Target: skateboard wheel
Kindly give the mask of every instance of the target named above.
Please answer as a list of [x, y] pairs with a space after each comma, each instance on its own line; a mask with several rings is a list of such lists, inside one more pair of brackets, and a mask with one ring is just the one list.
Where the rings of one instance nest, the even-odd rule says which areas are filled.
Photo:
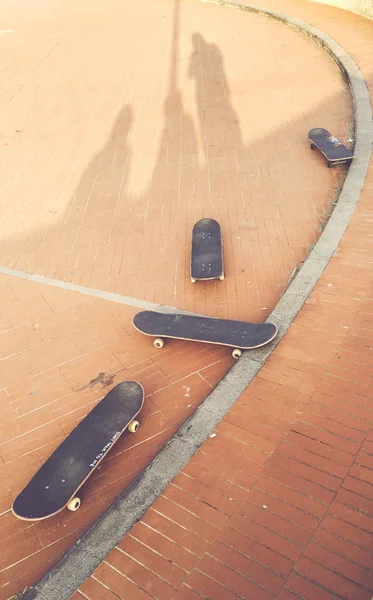
[[191, 278], [191, 281], [193, 284], [196, 283], [196, 279], [195, 278]]
[[80, 498], [76, 497], [72, 498], [67, 505], [68, 510], [73, 511], [73, 512], [79, 509], [81, 502]]
[[160, 338], [156, 338], [154, 341], [154, 346], [159, 349], [164, 347], [164, 341]]
[[310, 148], [311, 146], [311, 150], [315, 150], [316, 148], [315, 144], [311, 143]]
[[219, 276], [219, 280], [222, 281], [225, 279], [224, 274], [223, 274]]
[[128, 427], [128, 430], [132, 433], [136, 433], [139, 428], [140, 424], [139, 421], [135, 420], [131, 421]]
[[233, 358], [237, 359], [242, 355], [242, 351], [239, 349], [237, 348], [233, 350], [232, 354]]

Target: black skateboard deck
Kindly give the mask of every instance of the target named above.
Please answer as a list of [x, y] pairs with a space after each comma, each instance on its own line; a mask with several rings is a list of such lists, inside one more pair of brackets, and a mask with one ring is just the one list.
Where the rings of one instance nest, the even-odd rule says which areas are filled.
[[42, 520], [55, 514], [67, 507], [73, 511], [80, 507], [80, 499], [75, 496], [77, 492], [102, 460], [127, 427], [133, 433], [138, 429], [139, 423], [133, 420], [142, 408], [144, 397], [144, 391], [141, 385], [134, 381], [127, 381], [117, 385], [94, 407], [45, 462], [33, 477], [29, 483], [13, 502], [12, 511], [18, 518], [26, 520]]
[[220, 280], [224, 280], [222, 249], [222, 242], [221, 229], [219, 224], [216, 220], [209, 218], [205, 218], [200, 220], [194, 225], [192, 235], [191, 270], [191, 280], [193, 284], [198, 280], [207, 280], [219, 278]]
[[241, 350], [258, 348], [270, 342], [276, 335], [278, 330], [276, 325], [269, 323], [256, 324], [237, 321], [180, 314], [167, 314], [150, 311], [141, 311], [134, 316], [133, 323], [136, 329], [147, 335], [156, 337], [154, 344], [158, 349], [164, 346], [163, 338], [171, 338], [224, 345], [235, 348], [232, 354], [236, 359], [242, 354]]
[[329, 168], [334, 165], [352, 161], [354, 156], [352, 151], [348, 149], [335, 137], [330, 134], [330, 132], [322, 128], [314, 128], [309, 131], [308, 137], [311, 142], [311, 150], [317, 149], [322, 153], [327, 160], [327, 165]]

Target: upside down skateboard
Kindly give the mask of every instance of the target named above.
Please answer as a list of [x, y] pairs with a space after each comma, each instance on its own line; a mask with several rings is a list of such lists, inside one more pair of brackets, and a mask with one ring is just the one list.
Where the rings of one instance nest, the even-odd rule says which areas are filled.
[[194, 225], [192, 235], [191, 270], [191, 280], [193, 284], [198, 280], [207, 280], [219, 278], [220, 280], [224, 280], [222, 249], [222, 242], [221, 229], [219, 224], [216, 220], [209, 218], [205, 218], [200, 220]]
[[134, 419], [142, 408], [144, 397], [144, 391], [141, 385], [134, 381], [126, 381], [115, 386], [87, 415], [44, 463], [21, 493], [15, 499], [12, 508], [14, 515], [23, 520], [40, 520], [54, 515], [66, 507], [70, 510], [74, 511], [78, 509], [81, 503], [76, 494], [126, 428], [134, 434], [139, 426], [139, 422]]
[[276, 325], [269, 323], [255, 324], [237, 321], [181, 314], [167, 314], [150, 311], [141, 311], [134, 316], [133, 325], [141, 332], [147, 335], [156, 337], [153, 344], [158, 348], [162, 348], [164, 344], [163, 338], [171, 338], [217, 344], [233, 347], [232, 356], [237, 359], [241, 356], [242, 350], [258, 348], [270, 342], [276, 336], [278, 329]]
[[330, 132], [322, 128], [314, 128], [309, 131], [308, 137], [311, 142], [311, 150], [317, 149], [322, 153], [327, 160], [327, 165], [330, 169], [333, 165], [351, 162], [354, 156], [352, 151], [348, 149], [335, 137], [330, 134]]

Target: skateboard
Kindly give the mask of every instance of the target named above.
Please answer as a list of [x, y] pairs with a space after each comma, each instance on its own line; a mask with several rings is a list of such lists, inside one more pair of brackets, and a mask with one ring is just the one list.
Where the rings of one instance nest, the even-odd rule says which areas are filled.
[[242, 350], [258, 348], [270, 342], [276, 336], [278, 329], [276, 325], [269, 323], [256, 324], [237, 321], [181, 314], [167, 314], [150, 311], [141, 311], [134, 316], [133, 323], [134, 327], [144, 334], [156, 337], [154, 344], [156, 348], [161, 348], [165, 345], [163, 338], [170, 338], [217, 344], [233, 347], [232, 355], [236, 360], [241, 356]]
[[347, 162], [351, 162], [354, 156], [352, 151], [348, 149], [335, 137], [330, 134], [326, 129], [320, 128], [314, 128], [309, 131], [308, 137], [311, 142], [311, 149], [313, 150], [318, 149], [324, 156], [328, 160], [327, 165], [330, 169], [333, 165], [340, 164]]
[[198, 280], [204, 280], [217, 279], [224, 280], [221, 229], [219, 224], [216, 220], [209, 218], [205, 218], [200, 220], [194, 225], [192, 235], [191, 270], [191, 280], [193, 284]]
[[134, 381], [126, 381], [115, 386], [87, 415], [51, 455], [32, 478], [28, 484], [13, 502], [12, 511], [15, 516], [24, 520], [41, 520], [55, 515], [66, 507], [72, 511], [76, 511], [81, 503], [80, 498], [75, 495], [117, 441], [126, 428], [132, 433], [136, 432], [140, 423], [134, 419], [141, 410], [144, 399], [144, 391], [141, 385]]

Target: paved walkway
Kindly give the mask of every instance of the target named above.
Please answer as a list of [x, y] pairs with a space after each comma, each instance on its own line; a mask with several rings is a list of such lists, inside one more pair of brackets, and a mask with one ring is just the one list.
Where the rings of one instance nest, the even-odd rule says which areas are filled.
[[[226, 10], [223, 21], [218, 7], [182, 1], [179, 16], [175, 0], [147, 1], [140, 7], [112, 0], [106, 5], [52, 1], [46, 15], [42, 0], [27, 0], [29, 18], [6, 1], [1, 10], [6, 28], [14, 32], [1, 35], [2, 46], [9, 54], [5, 64], [2, 97], [3, 143], [0, 150], [2, 210], [1, 217], [0, 265], [95, 288], [217, 316], [262, 320], [284, 289], [290, 275], [314, 243], [342, 179], [342, 173], [321, 169], [321, 158], [310, 155], [305, 133], [312, 125], [327, 121], [336, 134], [348, 139], [351, 105], [349, 93], [332, 61], [302, 34], [257, 17]], [[189, 285], [190, 230], [196, 219], [212, 214], [220, 220], [224, 233], [227, 280], [223, 286]], [[19, 66], [13, 47], [28, 58]]]
[[[6, 57], [0, 98], [3, 144], [0, 148], [1, 192], [2, 196], [0, 266], [217, 316], [262, 320], [277, 301], [295, 267], [299, 266], [318, 235], [343, 181], [344, 170], [327, 170], [318, 155], [309, 153], [306, 130], [325, 122], [343, 139], [350, 137], [351, 99], [333, 61], [313, 41], [277, 22], [217, 6], [182, 1], [179, 15], [172, 1], [104, 4], [53, 2], [47, 7], [39, 0], [18, 7], [4, 3], [0, 44]], [[146, 598], [188, 600], [203, 598], [371, 598], [373, 588], [370, 576], [371, 482], [369, 455], [372, 451], [370, 398], [371, 256], [368, 200], [373, 181], [370, 173], [356, 214], [338, 252], [282, 343], [213, 435], [95, 573], [81, 587], [75, 598]], [[1, 413], [6, 424], [0, 439], [1, 514], [0, 530], [5, 541], [0, 568], [0, 598], [5, 600], [35, 583], [79, 537], [168, 440], [233, 363], [225, 349], [172, 342], [160, 353], [132, 328], [133, 307], [8, 276], [1, 275]], [[9, 509], [13, 498], [44, 459], [114, 382], [133, 377], [143, 384], [148, 395], [138, 435], [122, 440], [86, 486], [81, 510], [32, 525], [15, 519]], [[204, 215], [216, 216], [223, 226], [227, 278], [224, 283], [194, 286], [187, 281], [192, 222]], [[362, 19], [317, 5], [284, 2], [281, 11], [314, 24], [336, 37], [364, 70], [373, 33]]]

